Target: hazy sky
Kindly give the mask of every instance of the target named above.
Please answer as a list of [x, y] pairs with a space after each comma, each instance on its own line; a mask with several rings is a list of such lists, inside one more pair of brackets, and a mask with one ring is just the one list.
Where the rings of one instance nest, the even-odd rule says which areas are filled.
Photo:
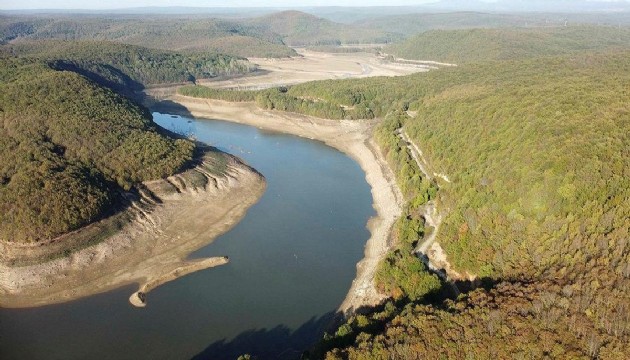
[[[113, 0], [109, 1], [97, 0], [6, 0], [0, 0], [0, 9], [114, 9], [134, 7], [157, 6], [180, 6], [203, 7], [238, 7], [242, 6], [257, 7], [287, 7], [310, 6], [380, 6], [418, 5], [439, 1], [437, 0], [230, 0], [133, 0]], [[624, 0], [591, 0], [603, 2], [626, 1]], [[487, 2], [495, 2], [498, 0], [480, 0]]]
[[292, 0], [191, 0], [115, 0], [109, 1], [87, 0], [24, 0], [20, 1], [10, 0], [0, 0], [0, 9], [111, 9], [135, 7], [156, 6], [180, 6], [203, 7], [235, 7], [239, 6], [260, 7], [281, 7], [304, 6], [367, 6], [386, 5], [390, 6], [403, 5], [416, 5], [426, 3], [435, 2], [439, 0]]

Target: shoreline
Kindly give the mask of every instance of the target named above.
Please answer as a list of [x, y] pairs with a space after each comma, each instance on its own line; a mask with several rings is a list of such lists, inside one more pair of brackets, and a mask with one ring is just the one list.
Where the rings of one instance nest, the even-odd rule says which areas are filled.
[[[65, 302], [109, 291], [130, 284], [149, 284], [166, 277], [171, 281], [191, 272], [176, 272], [179, 268], [201, 270], [210, 266], [195, 266], [200, 260], [187, 260], [189, 254], [208, 244], [237, 224], [245, 215], [248, 209], [258, 201], [264, 192], [266, 184], [263, 176], [233, 155], [212, 150], [205, 154], [196, 167], [163, 179], [145, 182], [141, 193], [148, 192], [153, 196], [143, 196], [123, 212], [132, 219], [113, 235], [96, 244], [72, 253], [68, 256], [37, 264], [16, 267], [0, 263], [0, 307], [13, 308], [33, 307]], [[217, 262], [208, 257], [206, 264], [220, 265], [227, 262]], [[217, 172], [211, 171], [218, 168], [222, 169]]]
[[169, 113], [228, 121], [257, 127], [265, 130], [285, 133], [320, 141], [348, 155], [360, 165], [370, 186], [376, 215], [368, 220], [367, 227], [371, 235], [364, 248], [364, 256], [357, 264], [357, 273], [345, 299], [338, 309], [346, 315], [366, 306], [374, 306], [380, 304], [386, 297], [378, 292], [375, 286], [374, 279], [378, 264], [390, 248], [389, 237], [392, 227], [402, 211], [402, 196], [394, 179], [394, 175], [382, 156], [371, 136], [375, 121], [340, 120], [328, 120], [291, 113], [262, 110], [253, 103], [235, 103], [218, 100], [201, 99], [172, 94], [164, 99], [177, 106], [166, 106], [160, 109]]
[[135, 292], [130, 296], [129, 301], [135, 307], [146, 307], [146, 296], [149, 292], [166, 283], [195, 272], [223, 265], [229, 263], [229, 258], [225, 256], [223, 257], [213, 257], [188, 261], [187, 263], [175, 269], [168, 273], [154, 279], [141, 285], [138, 291]]

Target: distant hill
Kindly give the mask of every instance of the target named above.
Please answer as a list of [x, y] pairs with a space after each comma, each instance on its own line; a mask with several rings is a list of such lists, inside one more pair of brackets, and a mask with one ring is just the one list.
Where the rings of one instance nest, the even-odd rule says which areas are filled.
[[39, 40], [37, 41], [26, 41], [0, 46], [0, 54], [7, 56], [29, 57], [47, 61], [54, 69], [75, 71], [103, 85], [118, 91], [126, 92], [140, 90], [146, 85], [184, 82], [224, 75], [242, 74], [250, 71], [255, 67], [246, 60], [226, 55], [214, 54], [184, 54], [163, 50], [158, 50], [106, 41], [83, 41]]
[[342, 24], [297, 11], [286, 11], [260, 17], [242, 19], [212, 18], [195, 16], [125, 15], [76, 15], [71, 17], [63, 14], [32, 16], [0, 17], [0, 42], [13, 42], [27, 40], [55, 39], [64, 40], [107, 40], [159, 49], [194, 52], [208, 51], [244, 57], [285, 57], [298, 55], [290, 46], [329, 45], [367, 43], [388, 43], [402, 39], [402, 35], [379, 29], [374, 29], [368, 26]]
[[[0, 17], [0, 42], [30, 40], [52, 39], [65, 40], [107, 40], [158, 49], [197, 52], [213, 52], [245, 57], [267, 56], [272, 57], [284, 57], [296, 55], [295, 51], [285, 46], [279, 36], [273, 33], [249, 26], [245, 26], [239, 22], [227, 20], [203, 18], [189, 18], [154, 16], [85, 16], [50, 15], [38, 17]], [[256, 46], [243, 46], [245, 44]]]
[[526, 58], [567, 54], [588, 51], [597, 51], [608, 50], [617, 48], [624, 49], [630, 48], [630, 28], [609, 27], [603, 26], [570, 26], [566, 27], [553, 27], [526, 29], [479, 29], [446, 31], [440, 30], [426, 32], [399, 43], [384, 48], [384, 52], [406, 59], [431, 60], [455, 63], [459, 64], [469, 62]]
[[223, 36], [219, 36], [208, 39], [203, 39], [199, 42], [204, 44], [194, 48], [203, 49], [207, 49], [207, 51], [231, 55], [245, 58], [252, 57], [277, 58], [289, 57], [299, 55], [294, 50], [281, 43], [270, 42], [253, 36], [234, 34]]
[[454, 10], [459, 11], [463, 10], [482, 11], [524, 12], [609, 12], [630, 11], [630, 2], [624, 0], [618, 1], [569, 0], [556, 0], [552, 1], [544, 0], [501, 0], [491, 1], [469, 0], [443, 0], [425, 5], [426, 9]]
[[106, 40], [158, 49], [191, 52], [211, 52], [243, 57], [289, 57], [298, 55], [291, 47], [332, 46], [346, 44], [397, 43], [412, 35], [436, 29], [502, 28], [522, 28], [572, 25], [582, 23], [618, 25], [630, 25], [630, 13], [577, 14], [521, 13], [507, 14], [472, 12], [399, 14], [378, 17], [374, 12], [365, 11], [373, 17], [358, 17], [359, 21], [352, 23], [341, 23], [299, 11], [290, 10], [251, 18], [210, 18], [208, 14], [184, 15], [144, 15], [132, 14], [84, 15], [50, 14], [42, 15], [0, 16], [0, 43], [13, 43], [28, 40]]
[[389, 43], [401, 39], [401, 35], [388, 31], [367, 27], [348, 24], [343, 24], [335, 22], [299, 11], [286, 11], [252, 19], [249, 23], [261, 29], [278, 34], [288, 46], [328, 45], [374, 43]]
[[630, 15], [625, 17], [620, 15], [582, 14], [522, 13], [489, 13], [468, 11], [470, 12], [415, 13], [410, 14], [386, 16], [364, 19], [356, 23], [356, 25], [391, 31], [408, 36], [431, 30], [446, 30], [480, 28], [516, 28], [562, 26], [567, 23], [573, 25], [586, 23], [617, 25], [621, 23], [630, 25]]

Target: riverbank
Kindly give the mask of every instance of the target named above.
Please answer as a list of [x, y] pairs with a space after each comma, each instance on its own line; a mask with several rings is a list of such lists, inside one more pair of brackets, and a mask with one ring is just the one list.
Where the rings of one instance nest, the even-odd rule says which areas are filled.
[[376, 216], [369, 220], [368, 226], [371, 236], [365, 247], [365, 256], [357, 265], [357, 275], [346, 298], [338, 310], [346, 313], [364, 306], [376, 305], [385, 298], [375, 289], [374, 278], [378, 264], [390, 248], [388, 241], [391, 228], [402, 211], [402, 196], [395, 182], [394, 176], [371, 137], [372, 131], [375, 121], [343, 121], [321, 119], [297, 114], [263, 110], [258, 108], [254, 103], [232, 103], [223, 101], [192, 98], [179, 95], [171, 95], [164, 99], [167, 105], [157, 109], [164, 112], [204, 118], [218, 119], [255, 126], [262, 129], [291, 134], [321, 141], [343, 152], [355, 160], [365, 172], [367, 181], [371, 189]]
[[137, 307], [145, 307], [147, 302], [146, 297], [149, 292], [166, 283], [195, 272], [223, 265], [227, 264], [230, 259], [226, 256], [222, 257], [214, 257], [188, 261], [187, 264], [181, 266], [163, 275], [145, 283], [140, 286], [138, 291], [132, 294], [129, 299], [131, 304]]
[[[200, 261], [187, 261], [188, 254], [206, 245], [237, 224], [247, 211], [262, 195], [266, 186], [263, 176], [233, 156], [214, 150], [208, 150], [194, 168], [165, 179], [146, 182], [140, 188], [139, 195], [123, 213], [129, 220], [121, 229], [101, 242], [63, 257], [37, 264], [22, 266], [12, 266], [0, 263], [0, 307], [30, 307], [68, 301], [114, 289], [132, 283], [147, 284], [166, 277], [173, 281], [176, 270]], [[110, 219], [106, 219], [91, 227], [98, 226]]]

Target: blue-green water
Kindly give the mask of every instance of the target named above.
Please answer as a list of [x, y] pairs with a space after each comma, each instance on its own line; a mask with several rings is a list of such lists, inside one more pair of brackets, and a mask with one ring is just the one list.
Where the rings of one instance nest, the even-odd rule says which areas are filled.
[[358, 164], [343, 154], [319, 142], [292, 136], [266, 132], [247, 126], [218, 121], [190, 119], [155, 113], [154, 118], [159, 125], [178, 132], [194, 135], [197, 139], [239, 156], [265, 176], [268, 184], [265, 194], [237, 226], [191, 256], [231, 256], [229, 265], [196, 273], [160, 287], [150, 293], [147, 308], [133, 308], [126, 299], [136, 288], [132, 286], [68, 303], [30, 309], [0, 309], [0, 359], [207, 359], [231, 359], [242, 353], [256, 354], [263, 358], [293, 358], [319, 338], [348, 291], [369, 234], [366, 228], [367, 219], [373, 215], [370, 189]]

